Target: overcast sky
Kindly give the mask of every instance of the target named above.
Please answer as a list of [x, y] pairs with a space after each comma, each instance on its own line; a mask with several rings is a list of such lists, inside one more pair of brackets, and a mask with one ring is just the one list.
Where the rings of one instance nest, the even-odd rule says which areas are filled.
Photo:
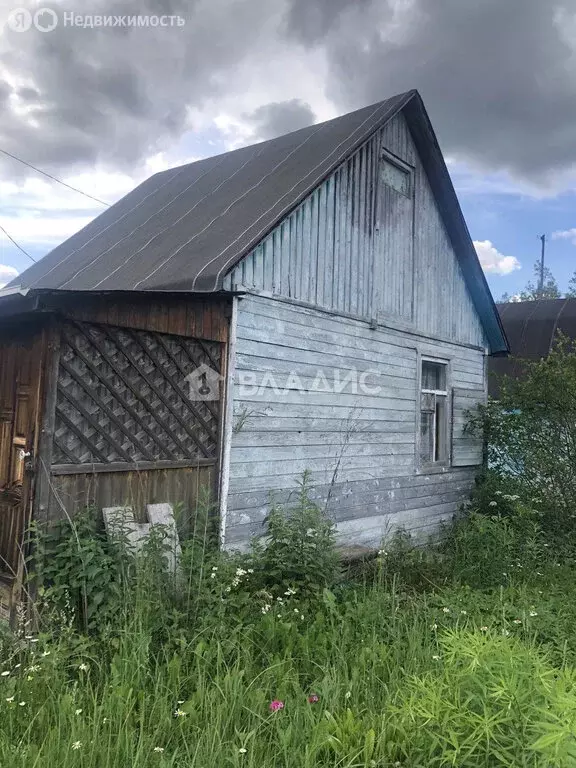
[[[0, 149], [16, 155], [100, 199], [113, 202], [154, 171], [284, 133], [413, 88], [420, 89], [447, 160], [474, 240], [495, 295], [521, 288], [531, 276], [543, 231], [550, 236], [549, 264], [563, 286], [576, 266], [576, 0], [229, 0], [97, 0], [40, 4], [55, 11], [58, 24], [52, 31], [13, 29], [16, 7], [34, 10], [41, 6], [0, 0]], [[35, 257], [41, 256], [99, 212], [103, 207], [46, 179], [8, 156], [0, 154], [0, 224]], [[63, 25], [64, 13], [98, 15], [170, 14], [182, 17], [184, 25], [152, 28], [82, 28]], [[0, 283], [26, 266], [26, 257], [0, 232]], [[51, 15], [44, 13], [39, 22], [49, 25]]]

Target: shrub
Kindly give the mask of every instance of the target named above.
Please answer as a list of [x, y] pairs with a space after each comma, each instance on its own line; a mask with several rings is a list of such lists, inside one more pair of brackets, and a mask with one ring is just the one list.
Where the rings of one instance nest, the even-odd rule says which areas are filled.
[[267, 526], [266, 542], [256, 540], [253, 545], [253, 559], [263, 587], [283, 591], [287, 588], [296, 587], [306, 594], [316, 593], [335, 584], [338, 579], [340, 569], [335, 537], [335, 526], [324, 511], [310, 499], [309, 476], [305, 472], [299, 486], [297, 502], [293, 507], [282, 507], [274, 503], [266, 520]]
[[576, 357], [574, 351], [574, 342], [559, 334], [549, 356], [539, 361], [522, 361], [523, 378], [518, 380], [505, 377], [502, 381], [500, 399], [496, 401], [489, 401], [471, 421], [471, 429], [485, 433], [488, 447], [488, 464], [494, 472], [513, 483], [527, 504], [539, 500], [546, 512], [546, 525], [562, 532], [575, 527], [576, 519]]

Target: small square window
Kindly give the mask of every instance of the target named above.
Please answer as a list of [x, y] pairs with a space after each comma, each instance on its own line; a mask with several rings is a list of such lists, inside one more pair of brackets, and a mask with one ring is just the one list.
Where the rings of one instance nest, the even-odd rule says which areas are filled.
[[410, 196], [410, 180], [411, 176], [410, 172], [391, 162], [385, 158], [381, 159], [381, 178], [384, 183], [404, 195]]
[[447, 364], [430, 361], [422, 361], [420, 405], [420, 460], [423, 465], [443, 464], [448, 461], [448, 403], [447, 380]]

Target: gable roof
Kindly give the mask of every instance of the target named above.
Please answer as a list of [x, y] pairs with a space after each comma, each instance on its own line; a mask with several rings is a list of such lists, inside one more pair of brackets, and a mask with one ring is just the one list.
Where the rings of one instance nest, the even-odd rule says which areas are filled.
[[158, 173], [139, 186], [9, 284], [35, 290], [100, 291], [176, 291], [211, 292], [221, 290], [223, 277], [311, 192], [378, 129], [403, 110], [432, 187], [493, 353], [508, 350], [499, 318], [460, 209], [452, 184], [424, 106], [417, 91], [410, 91], [326, 122], [314, 125], [271, 140]]
[[499, 392], [499, 377], [506, 375], [516, 379], [524, 376], [522, 360], [539, 360], [548, 355], [551, 350], [558, 330], [572, 339], [576, 339], [576, 298], [558, 298], [497, 304], [497, 307], [509, 342], [511, 358], [494, 360], [490, 362], [489, 394], [497, 399]]

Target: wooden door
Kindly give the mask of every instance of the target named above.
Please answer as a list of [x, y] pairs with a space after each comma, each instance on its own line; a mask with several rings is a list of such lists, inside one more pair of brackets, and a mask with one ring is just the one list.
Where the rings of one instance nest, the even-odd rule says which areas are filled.
[[22, 567], [22, 555], [23, 535], [28, 524], [33, 480], [32, 471], [38, 422], [40, 379], [42, 364], [42, 333], [31, 330], [13, 333], [10, 338], [0, 338], [0, 578], [8, 583], [15, 579]]

